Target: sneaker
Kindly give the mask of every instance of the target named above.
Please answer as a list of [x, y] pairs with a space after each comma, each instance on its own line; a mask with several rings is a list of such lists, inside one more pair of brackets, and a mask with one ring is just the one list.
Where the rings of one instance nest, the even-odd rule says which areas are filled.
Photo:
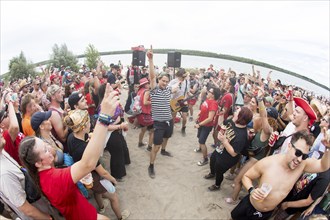
[[194, 149], [194, 153], [195, 152], [198, 153], [196, 152], [201, 152], [201, 148], [198, 148]]
[[161, 155], [171, 157], [173, 157], [171, 153], [167, 151], [163, 150], [161, 150]]
[[148, 169], [148, 173], [150, 178], [154, 179], [155, 178], [155, 174], [154, 167], [150, 167], [149, 165]]
[[199, 166], [203, 166], [207, 164], [208, 164], [208, 158], [206, 158], [203, 160], [198, 162], [197, 165]]
[[107, 206], [109, 206], [110, 203], [108, 199], [104, 199], [103, 202], [103, 208], [100, 208], [99, 211], [100, 214], [104, 214]]
[[191, 122], [193, 121], [193, 117], [191, 115], [189, 118], [190, 123]]
[[147, 145], [144, 143], [138, 143], [138, 147], [142, 147]]
[[208, 186], [209, 191], [215, 191], [220, 190], [220, 186], [213, 185], [209, 187]]
[[182, 127], [181, 130], [182, 136], [186, 136], [186, 130], [185, 132], [186, 127]]
[[149, 144], [146, 150], [150, 152], [151, 152], [152, 148]]
[[130, 215], [130, 211], [129, 210], [125, 210], [121, 212], [121, 220], [123, 220], [127, 219]]

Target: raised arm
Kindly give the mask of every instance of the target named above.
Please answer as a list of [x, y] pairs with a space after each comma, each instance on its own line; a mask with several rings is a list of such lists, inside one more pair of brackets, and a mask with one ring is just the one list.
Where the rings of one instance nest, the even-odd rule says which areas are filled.
[[150, 85], [152, 91], [156, 86], [156, 76], [154, 68], [153, 56], [153, 52], [152, 45], [151, 45], [149, 50], [147, 51], [147, 55], [149, 63], [149, 67], [150, 81]]
[[272, 129], [268, 122], [267, 113], [264, 103], [263, 99], [264, 97], [264, 91], [261, 89], [259, 89], [257, 98], [259, 110], [259, 112], [261, 119], [262, 123], [262, 127], [261, 140], [264, 141], [269, 138], [269, 137], [273, 130]]
[[10, 124], [8, 130], [10, 136], [12, 141], [14, 142], [19, 132], [19, 126], [15, 111], [13, 104], [13, 102], [11, 98], [12, 97], [12, 93], [10, 92], [6, 94], [5, 101], [8, 106], [8, 114]]
[[[106, 141], [108, 126], [104, 125], [97, 121], [92, 137], [87, 146], [85, 150], [81, 160], [71, 166], [71, 174], [72, 178], [75, 183], [79, 181], [82, 178], [89, 173], [94, 169], [101, 154], [103, 152], [104, 144]], [[104, 98], [101, 104], [101, 111], [100, 115], [102, 114], [108, 116], [113, 117], [116, 108], [119, 103], [119, 99], [116, 91], [112, 91], [111, 87], [107, 82]]]
[[330, 135], [323, 131], [324, 133], [324, 137], [321, 142], [326, 148], [324, 155], [323, 155], [321, 160], [317, 160], [314, 158], [308, 158], [306, 161], [306, 165], [304, 171], [310, 173], [316, 173], [323, 172], [329, 169], [330, 167]]

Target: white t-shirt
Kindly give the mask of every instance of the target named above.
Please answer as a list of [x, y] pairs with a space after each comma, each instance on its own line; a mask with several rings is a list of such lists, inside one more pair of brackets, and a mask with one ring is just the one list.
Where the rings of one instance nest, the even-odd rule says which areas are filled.
[[[20, 169], [18, 168], [19, 164], [13, 159], [10, 156], [4, 149], [0, 154], [0, 196], [6, 204], [8, 204], [21, 219], [31, 219], [18, 210], [18, 207], [22, 206], [26, 200], [26, 194], [24, 190], [25, 184], [25, 179], [24, 175]], [[15, 163], [17, 166], [16, 166], [12, 163]]]
[[[185, 80], [187, 79], [183, 80], [181, 84], [175, 93], [172, 93], [172, 97], [170, 98], [175, 99], [181, 96], [186, 96], [187, 92], [188, 93], [190, 89], [190, 84], [189, 80]], [[180, 81], [176, 78], [170, 81], [168, 86], [171, 87], [172, 87], [178, 83]]]

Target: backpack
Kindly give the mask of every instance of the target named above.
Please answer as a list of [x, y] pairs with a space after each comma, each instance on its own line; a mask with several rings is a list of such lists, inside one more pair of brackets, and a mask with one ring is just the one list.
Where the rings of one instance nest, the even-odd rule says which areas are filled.
[[126, 113], [130, 115], [135, 116], [141, 113], [142, 111], [140, 97], [139, 95], [135, 95], [135, 98], [132, 93], [131, 96], [131, 103], [129, 109]]

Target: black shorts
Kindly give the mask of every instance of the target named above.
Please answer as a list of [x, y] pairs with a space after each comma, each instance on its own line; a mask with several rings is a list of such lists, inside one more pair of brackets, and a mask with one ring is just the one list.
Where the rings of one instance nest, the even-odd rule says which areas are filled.
[[173, 132], [173, 120], [171, 120], [164, 122], [154, 121], [153, 127], [154, 129], [154, 135], [153, 144], [156, 145], [161, 145], [163, 141], [163, 138], [170, 138]]
[[249, 195], [246, 195], [241, 201], [232, 211], [231, 214], [232, 219], [235, 220], [260, 220], [269, 219], [271, 216], [274, 210], [266, 212], [261, 212], [255, 209], [251, 203], [250, 200]]
[[[188, 106], [185, 106], [181, 108], [178, 112], [180, 112], [187, 113], [189, 110]], [[171, 112], [174, 112], [172, 108], [171, 107]]]
[[202, 126], [198, 128], [198, 132], [197, 135], [199, 143], [200, 144], [205, 144], [209, 134], [211, 131], [213, 127], [213, 126], [208, 127], [206, 126]]
[[187, 113], [189, 109], [188, 106], [185, 106], [181, 108], [180, 112]]

